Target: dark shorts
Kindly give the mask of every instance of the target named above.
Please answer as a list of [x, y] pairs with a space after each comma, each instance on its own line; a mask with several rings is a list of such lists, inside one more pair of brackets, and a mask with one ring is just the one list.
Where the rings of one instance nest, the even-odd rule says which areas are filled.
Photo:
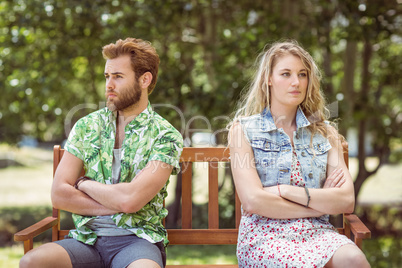
[[154, 261], [160, 265], [160, 267], [165, 267], [166, 263], [166, 253], [162, 241], [154, 244], [147, 241], [134, 235], [129, 235], [127, 236], [106, 236], [100, 237], [99, 236], [94, 246], [88, 245], [71, 238], [68, 238], [55, 242], [63, 247], [69, 254], [73, 267], [78, 268], [103, 267], [122, 268], [126, 267], [133, 262], [140, 259], [149, 259]]

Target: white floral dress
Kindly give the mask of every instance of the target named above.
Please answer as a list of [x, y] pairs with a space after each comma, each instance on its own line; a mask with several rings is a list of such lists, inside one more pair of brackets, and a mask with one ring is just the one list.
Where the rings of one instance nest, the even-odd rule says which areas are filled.
[[[237, 248], [237, 254], [239, 267], [315, 267], [324, 267], [338, 248], [347, 244], [354, 244], [346, 236], [339, 234], [336, 230], [326, 219], [326, 217], [314, 218], [310, 218], [288, 219], [284, 220], [268, 218], [254, 214], [243, 213], [239, 229], [239, 234]], [[300, 164], [294, 152], [292, 159], [291, 176], [291, 185], [304, 187], [303, 177], [301, 175]]]

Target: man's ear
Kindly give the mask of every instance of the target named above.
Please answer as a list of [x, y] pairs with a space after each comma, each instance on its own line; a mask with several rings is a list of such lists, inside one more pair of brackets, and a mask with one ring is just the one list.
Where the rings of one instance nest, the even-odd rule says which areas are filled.
[[152, 75], [150, 72], [145, 72], [139, 79], [139, 83], [141, 88], [146, 89], [148, 88], [152, 81], [153, 76]]

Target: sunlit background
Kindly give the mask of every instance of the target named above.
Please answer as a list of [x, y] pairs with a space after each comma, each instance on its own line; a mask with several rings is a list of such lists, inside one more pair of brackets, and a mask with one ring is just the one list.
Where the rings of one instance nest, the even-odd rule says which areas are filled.
[[[104, 60], [101, 54], [102, 46], [121, 38], [134, 37], [151, 41], [158, 51], [161, 61], [158, 82], [150, 100], [160, 114], [171, 122], [183, 134], [187, 146], [226, 146], [226, 127], [236, 107], [236, 103], [253, 73], [253, 63], [266, 44], [289, 38], [296, 39], [313, 55], [323, 73], [322, 89], [326, 96], [332, 116], [349, 142], [351, 171], [355, 180], [357, 203], [355, 212], [372, 231], [372, 239], [364, 241], [363, 250], [373, 267], [402, 267], [402, 143], [401, 138], [402, 108], [402, 0], [307, 0], [257, 1], [191, 0], [138, 0], [1, 0], [0, 6], [0, 267], [16, 267], [23, 252], [22, 245], [13, 242], [13, 234], [51, 213], [50, 188], [52, 169], [52, 146], [64, 142], [73, 123], [79, 118], [104, 106]], [[188, 251], [190, 263], [196, 259], [201, 264], [209, 255], [224, 263], [235, 261], [233, 247], [220, 251], [196, 248]], [[170, 254], [172, 260], [183, 258], [181, 250]], [[47, 237], [40, 237], [38, 243], [46, 242]]]

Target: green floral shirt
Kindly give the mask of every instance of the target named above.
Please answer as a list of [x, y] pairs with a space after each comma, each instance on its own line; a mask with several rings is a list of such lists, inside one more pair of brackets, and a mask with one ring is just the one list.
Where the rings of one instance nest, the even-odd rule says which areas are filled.
[[[149, 103], [147, 108], [125, 127], [125, 138], [122, 145], [122, 153], [120, 182], [129, 182], [151, 161], [155, 160], [164, 162], [174, 167], [172, 174], [176, 174], [179, 170], [179, 160], [183, 146], [183, 140], [181, 134], [167, 121], [153, 111]], [[112, 164], [116, 130], [116, 119], [115, 114], [107, 109], [103, 108], [80, 119], [74, 126], [65, 145], [65, 150], [83, 160], [86, 175], [101, 183], [112, 184]], [[162, 222], [168, 213], [162, 202], [167, 195], [167, 183], [159, 193], [147, 204], [140, 210], [135, 213], [117, 213], [111, 217], [117, 226], [131, 231], [136, 235], [153, 243], [163, 241], [166, 246], [168, 243], [167, 234]], [[93, 245], [96, 241], [97, 235], [84, 225], [94, 217], [72, 214], [73, 219], [76, 229], [70, 231], [69, 236], [87, 244]]]

